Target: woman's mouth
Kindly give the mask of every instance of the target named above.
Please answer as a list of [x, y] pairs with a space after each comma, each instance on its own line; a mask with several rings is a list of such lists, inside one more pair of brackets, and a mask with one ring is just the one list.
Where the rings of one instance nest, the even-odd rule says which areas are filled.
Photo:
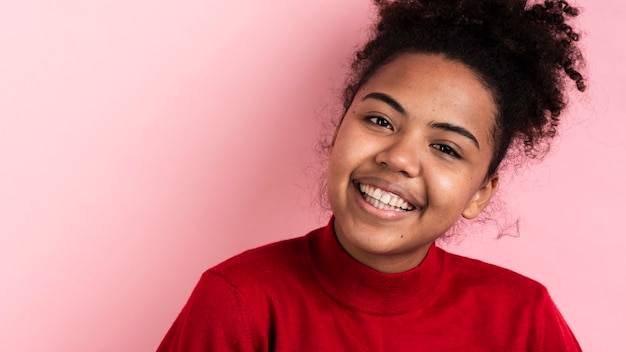
[[414, 210], [415, 206], [396, 194], [388, 192], [374, 186], [360, 183], [358, 183], [359, 190], [366, 202], [379, 209], [400, 212], [406, 212]]

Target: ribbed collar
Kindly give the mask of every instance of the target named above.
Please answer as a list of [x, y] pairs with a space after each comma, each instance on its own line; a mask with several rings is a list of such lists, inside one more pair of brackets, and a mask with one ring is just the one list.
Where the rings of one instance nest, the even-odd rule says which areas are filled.
[[384, 315], [394, 315], [404, 313], [418, 308], [430, 300], [441, 278], [443, 266], [444, 252], [433, 244], [421, 264], [406, 272], [387, 274], [379, 272], [362, 264], [350, 256], [341, 246], [335, 236], [332, 218], [327, 226], [311, 233], [307, 237], [308, 256], [315, 275], [323, 288], [331, 297], [341, 304], [351, 309], [371, 314]]

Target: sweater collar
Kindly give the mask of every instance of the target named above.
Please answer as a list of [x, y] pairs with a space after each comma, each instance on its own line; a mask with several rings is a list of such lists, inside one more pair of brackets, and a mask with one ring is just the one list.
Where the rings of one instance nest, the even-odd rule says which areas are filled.
[[327, 226], [309, 234], [307, 240], [308, 254], [314, 273], [324, 290], [335, 300], [351, 309], [371, 314], [386, 315], [392, 315], [404, 313], [418, 308], [429, 301], [440, 281], [443, 263], [443, 251], [433, 244], [422, 262], [416, 267], [405, 272], [389, 274], [382, 273], [364, 265], [353, 258], [342, 248], [335, 236], [332, 218]]

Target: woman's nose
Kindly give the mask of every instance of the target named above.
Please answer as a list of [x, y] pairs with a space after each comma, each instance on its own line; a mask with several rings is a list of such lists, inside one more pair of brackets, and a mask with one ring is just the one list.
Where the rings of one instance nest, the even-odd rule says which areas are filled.
[[415, 177], [420, 174], [421, 166], [419, 143], [415, 139], [408, 136], [401, 136], [397, 135], [395, 139], [381, 149], [377, 154], [375, 159], [377, 163], [387, 168], [391, 171], [401, 173], [409, 177]]

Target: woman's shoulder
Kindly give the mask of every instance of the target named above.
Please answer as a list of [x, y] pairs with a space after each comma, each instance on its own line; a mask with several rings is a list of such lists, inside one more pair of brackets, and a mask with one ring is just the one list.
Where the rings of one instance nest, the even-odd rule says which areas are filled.
[[311, 271], [307, 255], [306, 246], [306, 238], [319, 230], [315, 230], [307, 235], [279, 241], [242, 252], [207, 270], [203, 275], [203, 280], [213, 277], [218, 277], [238, 288], [257, 285], [265, 287], [271, 287], [273, 282], [279, 282], [304, 276]]
[[520, 346], [527, 346], [526, 350], [541, 351], [580, 351], [580, 347], [550, 296], [545, 286], [535, 280], [514, 271], [478, 260], [450, 253], [438, 248], [443, 254], [443, 277], [440, 283], [438, 294], [429, 306], [435, 314], [443, 315], [447, 312], [454, 318], [460, 313], [465, 319], [458, 320], [475, 327], [478, 335], [487, 326], [493, 345], [510, 346], [516, 339]]
[[472, 290], [488, 292], [492, 295], [507, 295], [513, 298], [520, 298], [527, 299], [531, 296], [539, 297], [549, 295], [544, 285], [533, 279], [512, 270], [493, 264], [488, 263], [480, 260], [451, 253], [439, 248], [438, 249], [444, 253], [444, 261], [447, 273], [448, 284], [458, 290]]

